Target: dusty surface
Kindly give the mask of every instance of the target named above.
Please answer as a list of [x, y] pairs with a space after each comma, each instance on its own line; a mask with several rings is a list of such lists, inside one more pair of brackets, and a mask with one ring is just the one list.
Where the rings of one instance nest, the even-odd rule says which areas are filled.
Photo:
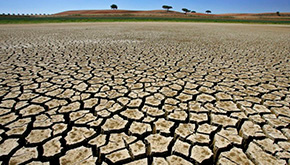
[[290, 154], [290, 61], [290, 26], [257, 25], [213, 24], [162, 23], [86, 23], [78, 24], [0, 25], [0, 164], [37, 164], [42, 163], [49, 164], [137, 164], [289, 164]]

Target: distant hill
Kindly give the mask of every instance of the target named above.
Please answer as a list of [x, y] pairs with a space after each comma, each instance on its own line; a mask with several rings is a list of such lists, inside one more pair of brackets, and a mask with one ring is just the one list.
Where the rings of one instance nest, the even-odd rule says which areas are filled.
[[233, 23], [257, 23], [280, 24], [290, 24], [290, 13], [282, 13], [278, 16], [276, 12], [274, 13], [240, 13], [218, 14], [192, 13], [186, 13], [170, 10], [171, 11], [161, 10], [151, 10], [147, 11], [129, 10], [72, 10], [70, 11], [66, 11], [54, 14], [29, 14], [31, 15], [0, 14], [0, 24], [19, 23], [46, 23], [81, 22], [114, 22], [125, 21], [132, 22], [136, 21], [141, 22], [141, 21], [148, 22], [154, 21], [177, 22], [210, 22]]
[[181, 12], [171, 10], [168, 12], [165, 10], [150, 10], [146, 11], [130, 10], [72, 10], [70, 11], [66, 11], [54, 14], [52, 15], [57, 16], [105, 16], [103, 15], [112, 16], [163, 16], [176, 17], [195, 16], [199, 16], [224, 17], [243, 18], [247, 19], [248, 18], [254, 18], [252, 19], [259, 18], [286, 18], [290, 18], [290, 13], [280, 13], [280, 17], [275, 13], [236, 13], [216, 14], [195, 13], [189, 13], [185, 14]]
[[103, 15], [107, 14], [111, 15], [128, 14], [150, 14], [148, 15], [153, 14], [174, 14], [172, 15], [178, 14], [182, 14], [184, 13], [173, 11], [166, 12], [168, 11], [165, 10], [152, 10], [146, 11], [128, 10], [72, 10], [70, 11], [66, 11], [54, 14], [54, 15], [59, 16], [79, 15]]

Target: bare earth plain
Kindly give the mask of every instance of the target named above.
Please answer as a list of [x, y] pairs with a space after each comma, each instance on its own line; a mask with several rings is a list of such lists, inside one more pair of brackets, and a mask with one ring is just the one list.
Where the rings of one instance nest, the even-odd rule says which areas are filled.
[[94, 23], [62, 24], [0, 25], [0, 164], [104, 164], [129, 164], [133, 165], [156, 164], [218, 164], [222, 165], [253, 164], [290, 164], [290, 156], [290, 25], [258, 25], [194, 23]]

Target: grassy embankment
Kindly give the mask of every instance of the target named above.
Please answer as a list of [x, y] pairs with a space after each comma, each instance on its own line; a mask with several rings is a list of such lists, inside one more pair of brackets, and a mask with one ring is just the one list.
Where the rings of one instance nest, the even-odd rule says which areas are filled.
[[219, 17], [221, 18], [213, 17], [188, 17], [184, 18], [184, 17], [180, 18], [168, 17], [137, 17], [127, 16], [99, 17], [81, 17], [77, 16], [59, 17], [48, 17], [50, 16], [44, 17], [39, 17], [19, 16], [0, 16], [0, 24], [22, 24], [29, 23], [27, 24], [36, 23], [55, 23], [78, 22], [208, 22], [231, 23], [248, 23], [271, 24], [290, 24], [290, 20], [268, 19], [267, 20], [263, 19], [256, 19], [252, 20], [248, 19], [234, 19], [230, 17]]

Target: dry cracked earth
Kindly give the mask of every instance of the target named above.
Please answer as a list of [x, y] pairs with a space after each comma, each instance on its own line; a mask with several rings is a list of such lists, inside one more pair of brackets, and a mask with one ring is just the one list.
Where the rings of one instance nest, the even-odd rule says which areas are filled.
[[82, 23], [78, 24], [0, 25], [0, 164], [54, 164], [126, 164], [130, 165], [159, 164], [217, 164], [221, 165], [254, 164], [277, 164], [281, 165], [290, 164], [290, 27], [285, 25], [252, 25], [193, 23]]

